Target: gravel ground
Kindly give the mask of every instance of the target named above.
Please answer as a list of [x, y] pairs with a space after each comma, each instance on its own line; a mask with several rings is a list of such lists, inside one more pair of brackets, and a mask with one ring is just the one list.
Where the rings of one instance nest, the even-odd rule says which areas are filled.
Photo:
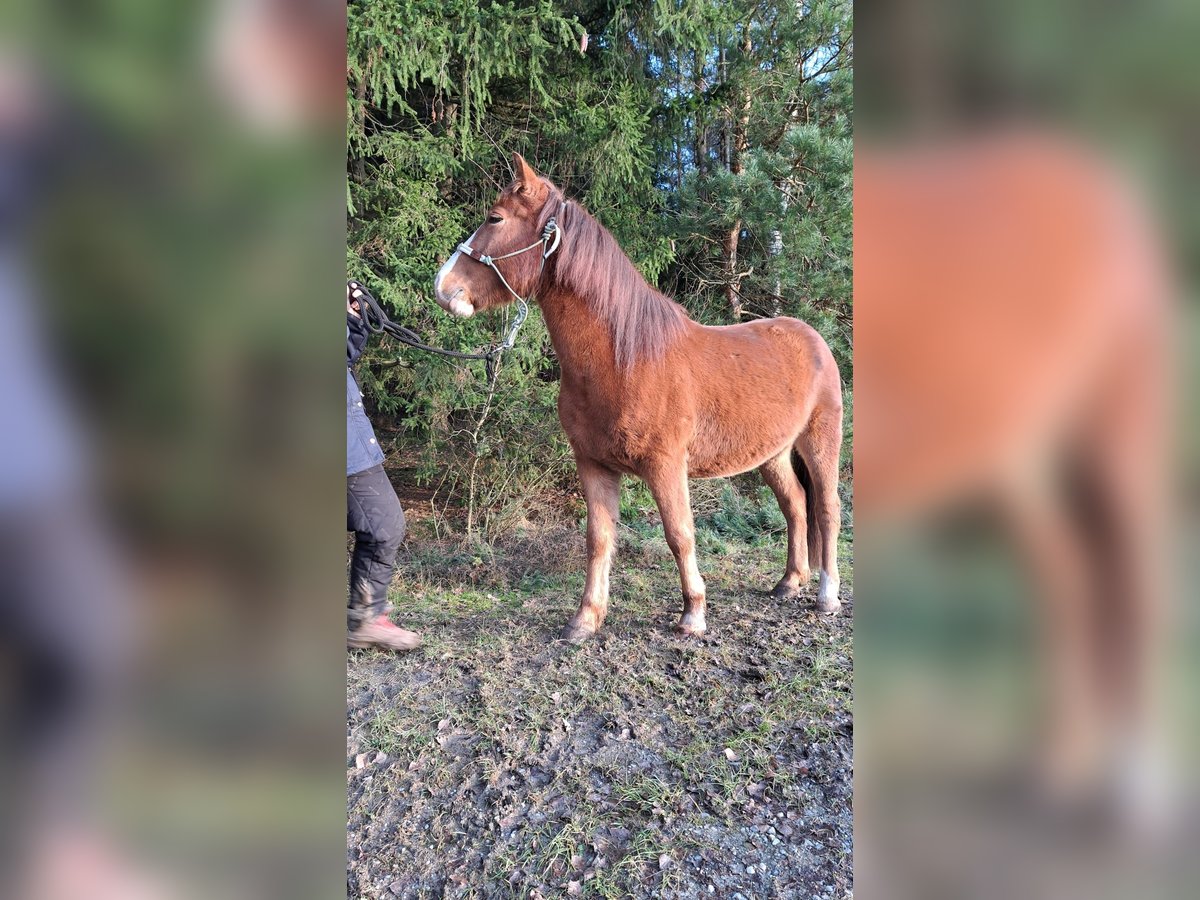
[[810, 898], [851, 896], [852, 847], [851, 588], [848, 546], [844, 547], [843, 611], [830, 618], [813, 611], [815, 582], [801, 599], [780, 603], [765, 596], [782, 570], [783, 548], [711, 541], [700, 563], [708, 584], [710, 633], [701, 641], [675, 638], [668, 632], [679, 610], [677, 573], [662, 538], [626, 534], [617, 559], [609, 617], [602, 635], [580, 649], [555, 640], [558, 631], [573, 611], [582, 586], [583, 539], [570, 529], [510, 541], [479, 555], [420, 537], [407, 545], [392, 594], [397, 621], [426, 635], [423, 649], [401, 658], [371, 651], [351, 655], [347, 680], [348, 896], [353, 898], [502, 897]]

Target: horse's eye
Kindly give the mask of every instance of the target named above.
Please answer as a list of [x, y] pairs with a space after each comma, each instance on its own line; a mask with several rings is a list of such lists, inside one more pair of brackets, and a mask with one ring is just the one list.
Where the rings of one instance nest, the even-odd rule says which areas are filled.
[[487, 217], [487, 224], [500, 224], [503, 220], [501, 216], [494, 214], [492, 214]]

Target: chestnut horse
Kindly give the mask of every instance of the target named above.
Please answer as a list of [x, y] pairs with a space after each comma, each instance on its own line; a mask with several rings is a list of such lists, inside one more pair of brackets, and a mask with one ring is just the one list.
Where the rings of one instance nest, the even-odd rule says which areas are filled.
[[1044, 647], [1047, 733], [1039, 752], [1047, 785], [1066, 794], [1096, 780], [1105, 766], [1129, 779], [1139, 760], [1153, 758], [1154, 669], [1163, 652], [1168, 495], [1167, 460], [1173, 286], [1161, 241], [1134, 190], [1112, 165], [1070, 139], [1015, 129], [898, 149], [856, 148], [855, 187], [856, 508], [861, 540], [882, 543], [881, 535], [903, 533], [971, 502], [1002, 522], [1027, 572]]
[[788, 525], [787, 570], [770, 595], [779, 600], [797, 595], [810, 578], [810, 560], [820, 567], [819, 610], [832, 613], [840, 607], [837, 550], [840, 516], [838, 474], [842, 427], [842, 393], [838, 369], [828, 345], [812, 327], [793, 318], [773, 318], [719, 328], [692, 322], [680, 306], [649, 285], [603, 226], [514, 153], [515, 181], [502, 192], [484, 223], [439, 270], [434, 287], [439, 304], [454, 315], [469, 316], [536, 293], [561, 369], [559, 416], [573, 450], [587, 506], [588, 567], [582, 602], [561, 636], [580, 644], [600, 629], [607, 613], [610, 568], [616, 542], [621, 475], [642, 477], [656, 501], [681, 578], [684, 612], [674, 631], [695, 637], [706, 631], [705, 585], [697, 566], [688, 479], [729, 476], [758, 467], [777, 498]]

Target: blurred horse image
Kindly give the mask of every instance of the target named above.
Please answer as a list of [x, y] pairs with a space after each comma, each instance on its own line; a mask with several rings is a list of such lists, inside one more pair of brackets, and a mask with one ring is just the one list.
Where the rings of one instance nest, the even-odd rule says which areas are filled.
[[856, 510], [860, 527], [906, 529], [961, 504], [975, 502], [1002, 524], [1032, 592], [1041, 648], [1045, 730], [1037, 750], [1046, 790], [1077, 796], [1117, 777], [1134, 779], [1150, 765], [1155, 666], [1162, 654], [1168, 419], [1170, 286], [1159, 239], [1123, 177], [1114, 168], [1069, 141], [1016, 131], [899, 149], [860, 148], [857, 153], [855, 214]]

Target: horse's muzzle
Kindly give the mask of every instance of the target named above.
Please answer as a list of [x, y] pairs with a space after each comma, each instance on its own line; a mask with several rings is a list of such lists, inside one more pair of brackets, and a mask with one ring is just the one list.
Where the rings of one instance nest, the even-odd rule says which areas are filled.
[[445, 297], [440, 290], [435, 293], [438, 304], [453, 315], [464, 318], [471, 317], [475, 311], [474, 305], [463, 296], [464, 290], [460, 287], [450, 297]]

